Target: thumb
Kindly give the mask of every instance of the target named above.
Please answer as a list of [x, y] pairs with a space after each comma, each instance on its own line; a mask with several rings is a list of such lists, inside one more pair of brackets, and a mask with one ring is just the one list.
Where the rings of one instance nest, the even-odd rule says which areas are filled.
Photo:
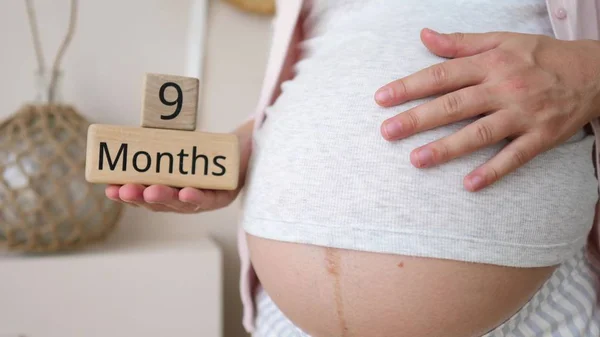
[[458, 33], [442, 34], [426, 28], [421, 31], [421, 39], [424, 45], [433, 53], [441, 57], [452, 58], [472, 56], [476, 54], [482, 53], [495, 48], [507, 38], [508, 33], [499, 32], [481, 33]]

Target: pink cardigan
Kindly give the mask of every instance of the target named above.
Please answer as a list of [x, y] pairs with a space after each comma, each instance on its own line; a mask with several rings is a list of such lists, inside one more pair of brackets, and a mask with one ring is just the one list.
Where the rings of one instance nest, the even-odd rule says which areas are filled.
[[[308, 0], [277, 0], [277, 13], [274, 20], [272, 43], [260, 98], [255, 113], [250, 117], [255, 119], [255, 128], [259, 126], [264, 119], [264, 110], [275, 101], [280, 92], [280, 86], [282, 82], [289, 79], [293, 76], [292, 67], [296, 60], [297, 53], [296, 44], [301, 38], [301, 25], [303, 17], [303, 8], [308, 5]], [[566, 40], [593, 39], [600, 40], [600, 0], [546, 0], [555, 36], [559, 39]], [[240, 226], [238, 234], [238, 245], [241, 267], [240, 293], [244, 308], [243, 325], [250, 334], [254, 329], [254, 310], [253, 291], [258, 281], [250, 261], [244, 231]], [[600, 237], [600, 203], [596, 206], [596, 218], [593, 229], [589, 237], [589, 254], [593, 262], [600, 266], [600, 256], [598, 248], [598, 244]], [[600, 118], [591, 122], [596, 139], [596, 162], [600, 163]]]

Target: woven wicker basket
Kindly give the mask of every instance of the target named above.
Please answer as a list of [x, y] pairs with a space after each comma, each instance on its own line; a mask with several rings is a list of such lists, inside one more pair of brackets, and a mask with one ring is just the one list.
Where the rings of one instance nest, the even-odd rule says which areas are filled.
[[122, 205], [105, 198], [103, 186], [88, 184], [84, 177], [87, 127], [89, 123], [71, 106], [56, 104], [43, 104], [39, 105], [25, 105], [9, 119], [0, 124], [0, 244], [14, 250], [29, 252], [46, 252], [72, 249], [88, 243], [100, 240], [113, 230], [122, 210]]

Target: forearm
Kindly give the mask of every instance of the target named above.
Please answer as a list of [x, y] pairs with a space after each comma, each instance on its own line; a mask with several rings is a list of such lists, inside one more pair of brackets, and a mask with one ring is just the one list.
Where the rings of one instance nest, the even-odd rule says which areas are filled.
[[233, 132], [238, 138], [240, 143], [241, 160], [245, 159], [245, 155], [249, 155], [251, 151], [253, 133], [254, 131], [254, 123], [255, 123], [254, 119], [248, 119], [243, 123], [236, 128]]
[[239, 142], [240, 156], [240, 177], [238, 190], [243, 188], [245, 183], [245, 179], [248, 162], [252, 152], [252, 143], [254, 128], [254, 119], [248, 119], [243, 123], [236, 128], [233, 132], [238, 138]]
[[580, 65], [575, 69], [578, 69], [579, 83], [580, 83], [587, 87], [587, 91], [589, 94], [588, 102], [591, 103], [589, 118], [591, 120], [600, 117], [600, 40], [593, 40], [587, 39], [585, 40], [581, 40], [571, 41], [571, 44], [576, 45], [579, 50], [578, 56], [579, 60], [567, 60], [571, 63]]
[[[596, 115], [600, 117], [600, 67], [596, 70], [595, 77], [595, 83], [596, 93], [597, 93], [594, 105], [595, 105], [596, 111]], [[593, 47], [595, 51], [594, 56], [595, 54], [595, 60], [600, 60], [600, 41], [596, 40], [594, 40], [593, 42], [592, 40]], [[600, 61], [598, 61], [599, 63], [600, 65]]]
[[239, 137], [241, 138], [250, 136], [251, 137], [253, 133], [254, 125], [254, 118], [250, 118], [246, 120], [236, 128], [233, 132], [235, 134]]

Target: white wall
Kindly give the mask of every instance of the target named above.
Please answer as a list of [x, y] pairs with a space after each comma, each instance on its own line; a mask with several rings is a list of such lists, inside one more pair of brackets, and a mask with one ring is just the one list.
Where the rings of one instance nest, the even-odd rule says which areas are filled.
[[[139, 125], [143, 72], [184, 73], [187, 37], [181, 34], [187, 30], [190, 0], [80, 0], [79, 24], [72, 44], [64, 59], [65, 78], [62, 88], [66, 100], [73, 103], [90, 121], [114, 124]], [[201, 82], [199, 129], [227, 133], [252, 111], [257, 100], [266, 60], [269, 39], [270, 19], [243, 13], [218, 0], [211, 0], [209, 8], [207, 40], [205, 54], [204, 77]], [[151, 213], [141, 209], [127, 209], [116, 232], [112, 236], [112, 240], [191, 240], [207, 234], [215, 238], [224, 250], [225, 294], [224, 299], [225, 337], [244, 336], [241, 324], [241, 306], [238, 294], [239, 264], [235, 245], [238, 208], [237, 203], [224, 210], [200, 215], [180, 215]], [[23, 0], [2, 0], [0, 6], [0, 118], [6, 118], [23, 103], [34, 96], [33, 74], [36, 66]], [[47, 63], [52, 60], [66, 29], [68, 14], [68, 0], [37, 0], [38, 17]], [[200, 264], [189, 268], [203, 268]]]

